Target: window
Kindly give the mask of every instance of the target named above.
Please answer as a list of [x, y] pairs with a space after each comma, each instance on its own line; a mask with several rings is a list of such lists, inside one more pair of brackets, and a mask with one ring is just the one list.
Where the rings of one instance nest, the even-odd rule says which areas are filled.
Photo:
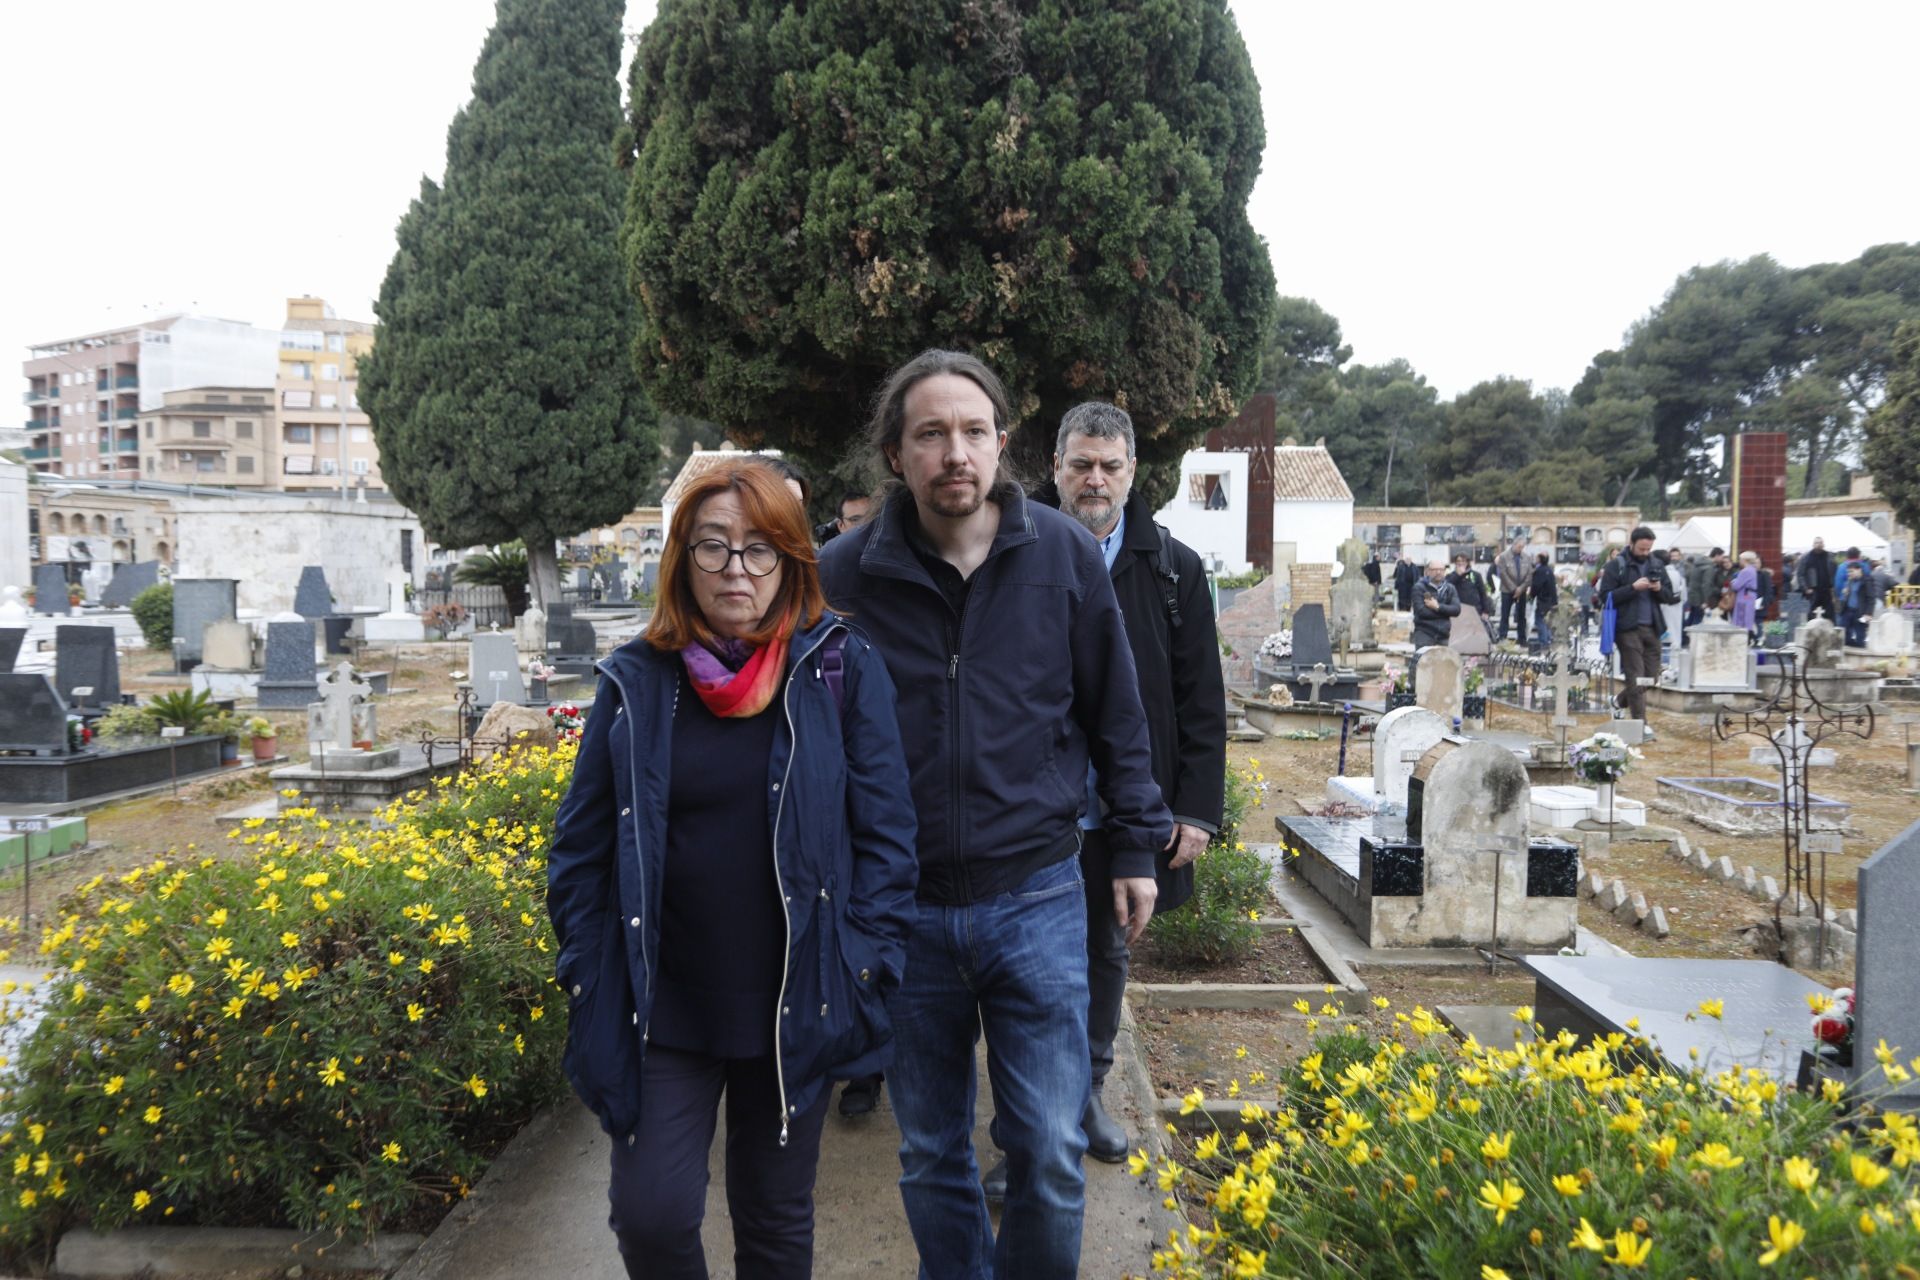
[[154, 436], [154, 424], [152, 420], [148, 420], [145, 425], [145, 434], [147, 439], [151, 440]]
[[330, 425], [323, 425], [318, 428], [318, 445], [337, 446], [339, 435], [339, 427]]
[[326, 338], [326, 350], [337, 353], [344, 351], [344, 336], [340, 334], [328, 334]]
[[312, 392], [303, 390], [298, 391], [290, 390], [282, 393], [282, 407], [289, 409], [308, 409], [312, 407]]
[[254, 438], [254, 431], [255, 425], [253, 421], [241, 420], [235, 423], [235, 435], [237, 439], [250, 440]]
[[255, 461], [251, 456], [241, 456], [236, 459], [236, 471], [241, 474], [253, 474]]
[[322, 336], [319, 332], [305, 331], [283, 331], [280, 346], [285, 349], [319, 351], [322, 345]]
[[217, 403], [221, 404], [230, 403], [230, 399], [229, 395], [222, 393], [209, 393], [206, 397], [207, 403]]
[[242, 403], [252, 405], [263, 405], [267, 402], [266, 397], [257, 395], [242, 395]]
[[1197, 472], [1188, 475], [1188, 499], [1190, 503], [1201, 506], [1208, 510], [1229, 510], [1227, 487], [1229, 473], [1207, 473]]
[[323, 393], [319, 395], [319, 408], [326, 409], [334, 409], [338, 407], [337, 395], [330, 393]]
[[369, 461], [364, 458], [354, 458], [349, 461], [352, 474], [359, 476], [365, 476], [369, 474]]
[[320, 366], [320, 381], [337, 382], [339, 378], [339, 365], [335, 363], [327, 363]]
[[311, 381], [313, 376], [313, 366], [311, 362], [299, 361], [297, 362], [289, 362], [285, 365], [286, 377], [295, 380]]
[[322, 457], [317, 460], [320, 474], [329, 476], [338, 474], [338, 467], [335, 458]]
[[314, 473], [314, 458], [310, 455], [291, 455], [283, 458], [283, 473], [291, 475], [309, 475]]
[[290, 444], [312, 444], [312, 426], [305, 424], [286, 424], [283, 429], [283, 440]]
[[152, 473], [155, 468], [155, 461], [154, 457], [150, 455], [145, 460], [145, 468], [147, 472]]
[[210, 420], [193, 420], [191, 428], [191, 435], [197, 439], [210, 439], [212, 434]]
[[369, 442], [370, 436], [369, 428], [364, 426], [351, 426], [349, 430], [349, 439], [352, 444], [365, 444]]

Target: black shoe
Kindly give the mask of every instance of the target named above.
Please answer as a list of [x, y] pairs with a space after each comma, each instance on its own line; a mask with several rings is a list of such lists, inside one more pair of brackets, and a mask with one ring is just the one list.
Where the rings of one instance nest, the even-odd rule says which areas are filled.
[[1088, 1155], [1105, 1163], [1120, 1163], [1128, 1157], [1129, 1141], [1127, 1130], [1106, 1114], [1099, 1093], [1094, 1093], [1082, 1120], [1082, 1128], [1088, 1139]]
[[875, 1110], [884, 1078], [880, 1074], [848, 1081], [842, 1091], [838, 1104], [839, 1113], [844, 1117], [852, 1118], [867, 1115]]
[[985, 1198], [991, 1203], [1003, 1203], [1007, 1193], [1007, 1160], [1002, 1154], [982, 1178], [982, 1188]]

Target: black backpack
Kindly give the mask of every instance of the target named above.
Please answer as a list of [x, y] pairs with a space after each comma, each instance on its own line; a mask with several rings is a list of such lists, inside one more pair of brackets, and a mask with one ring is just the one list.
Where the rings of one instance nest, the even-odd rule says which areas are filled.
[[1170, 530], [1155, 521], [1158, 544], [1157, 552], [1150, 557], [1153, 570], [1161, 585], [1163, 602], [1172, 627], [1177, 630], [1182, 626], [1182, 616], [1178, 601], [1179, 573], [1175, 570]]

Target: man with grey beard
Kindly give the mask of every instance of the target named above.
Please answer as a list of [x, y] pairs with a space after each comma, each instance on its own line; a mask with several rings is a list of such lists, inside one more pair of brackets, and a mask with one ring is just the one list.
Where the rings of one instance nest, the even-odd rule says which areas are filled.
[[[1132, 489], [1137, 465], [1133, 425], [1127, 412], [1105, 402], [1087, 402], [1068, 410], [1058, 431], [1052, 481], [1031, 494], [1035, 502], [1057, 507], [1091, 534], [1105, 558], [1122, 614], [1148, 724], [1153, 774], [1175, 821], [1175, 841], [1156, 858], [1156, 915], [1177, 908], [1193, 895], [1194, 863], [1222, 822], [1226, 733], [1225, 694], [1210, 596], [1199, 556], [1156, 523], [1145, 497]], [[1125, 1129], [1105, 1112], [1100, 1095], [1111, 1064], [1130, 958], [1127, 940], [1112, 911], [1108, 846], [1095, 776], [1089, 769], [1081, 861], [1087, 892], [1091, 1103], [1083, 1122], [1091, 1156], [1111, 1163], [1125, 1159], [1130, 1143]], [[983, 1180], [989, 1199], [1005, 1193], [1004, 1159]]]

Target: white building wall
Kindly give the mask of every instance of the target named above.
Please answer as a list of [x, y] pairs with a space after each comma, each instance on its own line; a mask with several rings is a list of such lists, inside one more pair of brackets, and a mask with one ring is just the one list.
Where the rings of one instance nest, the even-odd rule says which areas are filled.
[[302, 567], [316, 563], [323, 568], [338, 608], [387, 607], [386, 574], [402, 564], [402, 531], [411, 531], [413, 579], [418, 588], [427, 562], [427, 541], [418, 520], [399, 504], [331, 499], [246, 497], [231, 499], [175, 499], [177, 542], [175, 577], [236, 578], [239, 608], [269, 614], [291, 610]]
[[27, 494], [27, 467], [0, 457], [0, 587], [15, 586], [23, 590], [30, 585], [28, 501]]
[[[1247, 549], [1248, 453], [1240, 452], [1211, 452], [1197, 449], [1183, 456], [1181, 480], [1171, 501], [1154, 515], [1157, 521], [1167, 527], [1174, 537], [1197, 552], [1209, 568], [1219, 562], [1223, 574], [1244, 574], [1252, 568]], [[1189, 499], [1189, 476], [1210, 473], [1225, 473], [1228, 505], [1224, 510], [1208, 510], [1202, 503]]]
[[1353, 534], [1353, 501], [1295, 501], [1275, 502], [1273, 539], [1275, 543], [1293, 543], [1296, 547], [1295, 562], [1303, 564], [1326, 564], [1338, 562], [1337, 550], [1340, 544]]
[[144, 411], [162, 407], [165, 392], [203, 386], [274, 388], [279, 361], [279, 330], [208, 317], [181, 316], [164, 330], [144, 330], [140, 354], [139, 407]]

